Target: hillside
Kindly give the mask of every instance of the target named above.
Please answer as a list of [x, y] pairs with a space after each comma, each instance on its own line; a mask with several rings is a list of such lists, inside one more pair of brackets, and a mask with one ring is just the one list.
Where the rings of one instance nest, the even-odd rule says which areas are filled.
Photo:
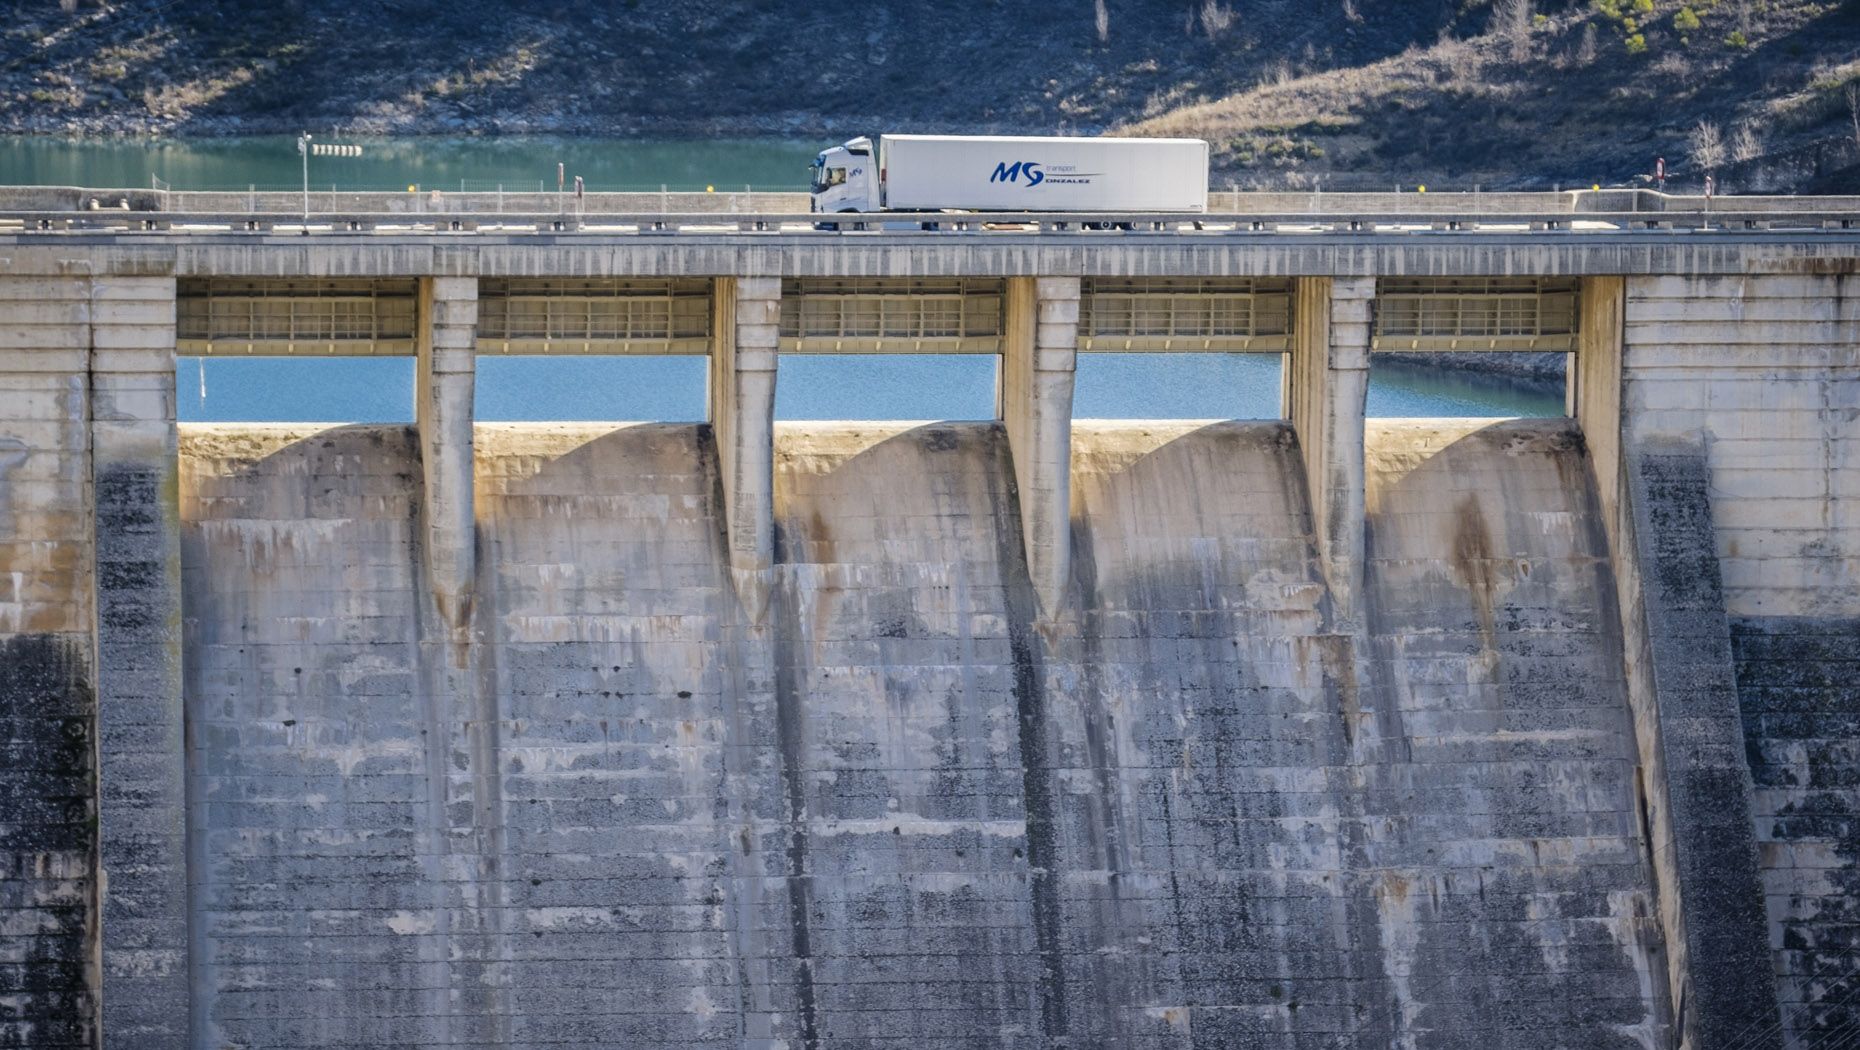
[[992, 0], [853, 6], [732, 1], [628, 0], [609, 6], [428, 0], [342, 3], [134, 0], [63, 10], [57, 0], [17, 0], [0, 32], [0, 131], [70, 134], [219, 135], [335, 128], [400, 134], [841, 135], [884, 128], [1194, 134], [1215, 143], [1218, 181], [1243, 186], [1382, 187], [1396, 182], [1517, 187], [1624, 181], [1649, 170], [1657, 154], [1688, 180], [1707, 162], [1732, 189], [1855, 189], [1860, 138], [1860, 4], [1784, 0], [1539, 0], [1400, 0], [1076, 0], [1039, 4]]

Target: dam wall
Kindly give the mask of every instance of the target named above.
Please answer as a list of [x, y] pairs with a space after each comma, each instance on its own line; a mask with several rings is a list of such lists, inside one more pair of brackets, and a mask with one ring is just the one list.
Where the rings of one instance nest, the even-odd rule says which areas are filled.
[[180, 452], [196, 915], [195, 1005], [209, 1046], [883, 1045], [905, 1027], [918, 1045], [1217, 1046], [1278, 1038], [1374, 1047], [1401, 1036], [1464, 1041], [1487, 1025], [1466, 995], [1507, 1002], [1516, 1027], [1582, 1045], [1658, 1046], [1658, 944], [1631, 784], [1634, 756], [1581, 444], [1567, 423], [1373, 430], [1369, 673], [1360, 679], [1316, 566], [1294, 436], [1281, 424], [1092, 425], [1075, 433], [1076, 612], [1039, 624], [1022, 554], [1005, 431], [989, 425], [784, 425], [775, 434], [776, 584], [766, 625], [749, 625], [731, 593], [715, 512], [716, 470], [707, 427], [481, 425], [475, 437], [481, 553], [472, 643], [455, 644], [422, 608], [414, 440], [407, 428], [186, 426]]
[[[1850, 1023], [1855, 627], [1853, 247], [1839, 231], [1614, 234], [1329, 233], [1239, 244], [1135, 233], [1098, 242], [1032, 233], [970, 243], [875, 231], [807, 244], [776, 234], [680, 234], [676, 244], [545, 235], [0, 234], [0, 713], [10, 760], [0, 771], [0, 1042], [47, 1047], [1172, 1047], [1560, 1046], [1744, 1050], [1826, 1044]], [[411, 299], [414, 425], [176, 424], [174, 362], [202, 298], [232, 277], [288, 302], [315, 280]], [[614, 295], [700, 277], [711, 395], [708, 423], [474, 423], [475, 356], [511, 282], [560, 276]], [[1000, 383], [993, 423], [775, 423], [777, 360], [797, 346], [782, 304], [825, 275], [887, 303], [939, 295], [951, 275], [990, 280]], [[1364, 399], [1389, 275], [1461, 312], [1481, 295], [1575, 303], [1567, 420], [1365, 420]], [[1108, 286], [1125, 296], [1201, 296], [1240, 311], [1282, 295], [1286, 326], [1243, 333], [1285, 354], [1282, 420], [1073, 422], [1071, 380]], [[246, 335], [238, 353], [291, 352]]]

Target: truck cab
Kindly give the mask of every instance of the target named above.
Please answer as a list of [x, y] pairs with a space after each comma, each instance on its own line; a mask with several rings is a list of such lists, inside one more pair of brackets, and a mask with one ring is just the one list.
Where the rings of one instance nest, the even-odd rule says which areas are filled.
[[819, 213], [866, 212], [881, 210], [879, 174], [873, 141], [865, 136], [819, 152], [812, 166], [810, 210]]

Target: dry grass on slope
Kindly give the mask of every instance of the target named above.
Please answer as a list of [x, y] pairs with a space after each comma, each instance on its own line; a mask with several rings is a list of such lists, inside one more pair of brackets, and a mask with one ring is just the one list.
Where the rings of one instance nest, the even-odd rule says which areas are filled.
[[[1462, 41], [1450, 41], [1422, 51], [1413, 51], [1375, 64], [1299, 76], [1282, 73], [1254, 89], [1214, 101], [1182, 107], [1120, 129], [1123, 134], [1205, 138], [1213, 144], [1215, 167], [1238, 186], [1292, 187], [1336, 182], [1351, 161], [1375, 149], [1387, 132], [1369, 126], [1372, 114], [1409, 97], [1437, 91], [1457, 81], [1461, 90], [1481, 85], [1488, 57], [1485, 50]], [[1429, 173], [1415, 172], [1410, 181]]]
[[[1799, 189], [1860, 160], [1860, 103], [1850, 103], [1848, 88], [1860, 89], [1860, 5], [1771, 2], [1744, 19], [1730, 2], [1662, 3], [1625, 26], [1590, 7], [1536, 21], [1522, 40], [1496, 33], [1465, 39], [1448, 38], [1371, 64], [1294, 76], [1282, 74], [1230, 96], [1181, 107], [1125, 125], [1122, 134], [1201, 136], [1213, 143], [1218, 182], [1247, 187], [1386, 188], [1394, 183], [1496, 188], [1616, 182], [1651, 170], [1657, 156], [1682, 180], [1698, 181], [1709, 167], [1723, 183], [1746, 189]], [[1715, 154], [1698, 141], [1702, 125], [1722, 144]]]

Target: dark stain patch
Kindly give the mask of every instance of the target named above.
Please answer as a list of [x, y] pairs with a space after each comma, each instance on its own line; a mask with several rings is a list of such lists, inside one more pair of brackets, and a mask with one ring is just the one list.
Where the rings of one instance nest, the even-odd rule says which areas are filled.
[[1455, 528], [1450, 557], [1450, 565], [1457, 578], [1470, 591], [1478, 612], [1482, 641], [1487, 652], [1492, 649], [1494, 638], [1494, 609], [1496, 581], [1493, 569], [1493, 546], [1489, 527], [1477, 498], [1469, 495], [1462, 500], [1455, 512]]
[[[775, 641], [774, 677], [778, 747], [788, 826], [785, 859], [791, 946], [796, 968], [796, 993], [799, 1007], [802, 1045], [810, 1050], [821, 1046], [811, 927], [812, 893], [809, 859], [808, 806], [805, 782], [805, 739], [803, 666], [808, 650], [802, 631], [798, 589], [785, 573], [777, 582], [772, 610]], [[777, 549], [788, 547], [777, 526]]]
[[960, 436], [954, 429], [945, 427], [928, 427], [921, 430], [921, 447], [927, 451], [942, 453], [956, 451], [960, 444]]
[[1780, 928], [1781, 946], [1774, 950], [1782, 1003], [1784, 1031], [1805, 1046], [1839, 1043], [1839, 1034], [1860, 1027], [1860, 962], [1852, 955], [1853, 924], [1860, 919], [1860, 784], [1852, 758], [1860, 735], [1860, 618], [1773, 617], [1732, 620], [1730, 630], [1747, 758], [1759, 800], [1773, 800], [1757, 813], [1764, 843], [1829, 853], [1839, 864], [1809, 870], [1772, 903], [1772, 923]]
[[12, 963], [2, 977], [9, 1002], [0, 1033], [30, 1033], [24, 1045], [47, 1048], [92, 1047], [95, 999], [89, 976], [95, 917], [94, 883], [90, 877], [97, 853], [93, 754], [95, 697], [88, 673], [89, 655], [83, 642], [47, 633], [0, 638], [0, 723], [8, 727], [5, 747], [10, 759], [0, 765], [0, 836], [8, 866], [5, 876], [16, 889], [0, 907], [0, 921], [9, 927], [29, 923], [33, 936], [6, 938]]
[[[1055, 776], [1047, 757], [1049, 733], [1043, 652], [1031, 626], [1037, 618], [1031, 580], [1025, 559], [1019, 512], [1010, 493], [996, 493], [991, 500], [997, 561], [1004, 577], [1004, 599], [1008, 609], [1006, 624], [1012, 664], [1012, 693], [1016, 708], [1026, 827], [1028, 878], [1039, 972], [1036, 983], [1042, 1031], [1049, 1044], [1066, 1045], [1070, 1024], [1066, 985], [1065, 952], [1059, 878], [1058, 812], [1055, 796]], [[1003, 441], [997, 459], [1002, 476], [1013, 476]]]

